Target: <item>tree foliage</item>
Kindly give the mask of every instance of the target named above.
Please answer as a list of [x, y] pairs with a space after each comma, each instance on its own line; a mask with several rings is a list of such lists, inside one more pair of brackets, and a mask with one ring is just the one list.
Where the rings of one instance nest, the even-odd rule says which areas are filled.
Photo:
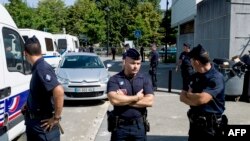
[[5, 5], [6, 8], [9, 12], [16, 24], [19, 28], [33, 28], [35, 26], [34, 21], [34, 14], [33, 9], [28, 7], [26, 3], [25, 3], [21, 0], [9, 0], [10, 3]]
[[66, 10], [64, 2], [61, 0], [40, 0], [37, 7], [36, 12], [37, 17], [35, 21], [36, 23], [36, 29], [40, 30], [44, 30], [45, 29], [49, 32], [56, 33], [61, 32], [64, 27], [66, 26], [65, 22], [67, 10]]
[[164, 18], [163, 18], [161, 23], [161, 27], [160, 27], [158, 32], [162, 34], [160, 35], [163, 35], [162, 39], [161, 37], [161, 42], [166, 43], [169, 45], [174, 44], [176, 44], [176, 36], [177, 32], [176, 28], [171, 28], [171, 9], [167, 11], [166, 12]]
[[69, 33], [78, 35], [82, 34], [86, 36], [87, 36], [89, 42], [91, 43], [95, 43], [106, 40], [105, 39], [105, 33], [106, 25], [104, 17], [104, 13], [98, 9], [95, 3], [95, 2], [88, 0], [77, 0], [75, 4], [67, 10], [69, 10], [67, 17], [67, 29]]
[[140, 44], [148, 44], [154, 42], [161, 44], [165, 44], [166, 41], [170, 44], [174, 43], [176, 31], [170, 27], [171, 12], [167, 12], [166, 16], [163, 19], [163, 12], [161, 11], [159, 6], [160, 0], [76, 0], [75, 4], [71, 6], [65, 6], [64, 0], [40, 0], [36, 8], [31, 8], [22, 0], [9, 0], [10, 3], [5, 5], [19, 28], [31, 28], [41, 30], [45, 30], [52, 33], [62, 33], [64, 28], [66, 29], [66, 33], [79, 36], [80, 35], [88, 38], [88, 43], [92, 44], [95, 43], [101, 43], [106, 44], [108, 35], [110, 44], [114, 46], [118, 45], [126, 39], [136, 41], [137, 39], [134, 35], [134, 30], [141, 30], [142, 36], [138, 40]]

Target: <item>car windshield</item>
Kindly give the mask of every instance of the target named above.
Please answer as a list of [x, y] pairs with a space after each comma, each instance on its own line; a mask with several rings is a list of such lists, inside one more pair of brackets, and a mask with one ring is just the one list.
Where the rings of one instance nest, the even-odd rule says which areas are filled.
[[98, 56], [88, 56], [80, 55], [76, 55], [74, 56], [65, 56], [65, 57], [62, 61], [61, 66], [60, 64], [60, 68], [104, 68], [104, 65], [103, 64]]

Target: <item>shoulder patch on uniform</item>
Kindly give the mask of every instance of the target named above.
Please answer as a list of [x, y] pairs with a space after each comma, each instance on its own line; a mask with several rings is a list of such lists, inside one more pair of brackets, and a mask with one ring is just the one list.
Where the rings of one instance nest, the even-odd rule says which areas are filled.
[[46, 81], [51, 81], [51, 76], [48, 74], [47, 73], [45, 77]]
[[124, 85], [124, 81], [120, 81], [119, 84], [120, 85]]

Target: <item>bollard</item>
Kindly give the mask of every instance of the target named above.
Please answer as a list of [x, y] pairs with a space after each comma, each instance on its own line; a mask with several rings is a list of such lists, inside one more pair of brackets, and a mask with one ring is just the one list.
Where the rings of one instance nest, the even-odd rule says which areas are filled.
[[171, 92], [172, 82], [172, 69], [170, 69], [169, 72], [169, 77], [168, 88], [168, 92]]

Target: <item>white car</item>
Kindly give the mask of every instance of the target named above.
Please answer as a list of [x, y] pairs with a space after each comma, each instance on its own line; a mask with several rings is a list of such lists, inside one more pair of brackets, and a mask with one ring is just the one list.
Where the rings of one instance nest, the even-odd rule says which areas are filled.
[[99, 56], [94, 53], [78, 52], [70, 52], [72, 53], [67, 53], [62, 59], [57, 69], [56, 68], [56, 73], [58, 80], [62, 85], [64, 88], [65, 94], [64, 99], [67, 100], [98, 100], [107, 99], [106, 88], [107, 90], [107, 83], [109, 79], [110, 76], [107, 69], [99, 57]]

